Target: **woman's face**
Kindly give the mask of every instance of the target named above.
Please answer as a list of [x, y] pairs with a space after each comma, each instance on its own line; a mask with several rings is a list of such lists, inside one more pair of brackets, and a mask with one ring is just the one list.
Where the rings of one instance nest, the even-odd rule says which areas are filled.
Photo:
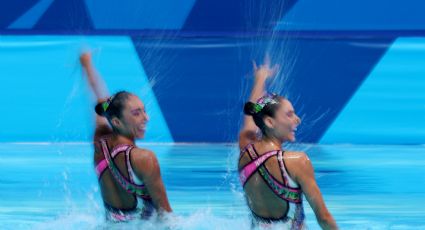
[[144, 105], [138, 97], [134, 95], [130, 95], [125, 104], [120, 120], [121, 125], [120, 130], [122, 133], [137, 139], [143, 138], [145, 134], [147, 122], [149, 121], [149, 117], [146, 113]]
[[272, 120], [269, 125], [271, 125], [272, 130], [274, 136], [283, 142], [288, 141], [294, 142], [296, 139], [295, 133], [298, 126], [301, 122], [300, 118], [296, 115], [293, 107], [290, 101], [286, 99], [280, 99], [280, 106], [278, 110], [276, 110], [274, 118], [271, 118]]

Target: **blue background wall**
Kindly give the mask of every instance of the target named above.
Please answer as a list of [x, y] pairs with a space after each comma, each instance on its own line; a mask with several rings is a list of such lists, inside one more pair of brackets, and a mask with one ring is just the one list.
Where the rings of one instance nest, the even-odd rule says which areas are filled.
[[146, 102], [151, 119], [145, 141], [160, 142], [231, 142], [236, 140], [241, 120], [241, 111], [252, 83], [251, 59], [259, 61], [266, 51], [270, 52], [273, 60], [282, 66], [281, 73], [270, 83], [270, 90], [287, 95], [304, 121], [297, 134], [300, 142], [390, 144], [412, 144], [425, 143], [425, 29], [424, 2], [418, 0], [404, 1], [339, 1], [335, 0], [321, 1], [306, 0], [274, 1], [224, 1], [188, 0], [176, 2], [171, 0], [143, 1], [130, 0], [125, 2], [84, 0], [27, 0], [18, 2], [0, 2], [0, 95], [2, 99], [0, 126], [0, 141], [88, 141], [91, 136], [93, 114], [91, 100], [78, 63], [78, 54], [89, 47], [93, 50], [94, 61], [112, 92], [123, 89], [135, 92]]

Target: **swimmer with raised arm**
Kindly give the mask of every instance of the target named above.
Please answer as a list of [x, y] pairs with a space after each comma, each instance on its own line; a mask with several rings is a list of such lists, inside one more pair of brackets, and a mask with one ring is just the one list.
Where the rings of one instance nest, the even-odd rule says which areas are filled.
[[276, 74], [277, 66], [271, 67], [269, 58], [265, 58], [264, 64], [258, 67], [254, 62], [254, 84], [249, 100], [244, 107], [244, 123], [239, 135], [240, 156], [238, 166], [240, 178], [245, 194], [248, 206], [251, 210], [253, 226], [260, 227], [282, 225], [289, 229], [305, 229], [304, 217], [303, 198], [304, 195], [315, 213], [319, 225], [324, 229], [337, 229], [336, 222], [326, 207], [321, 193], [315, 180], [313, 167], [306, 153], [302, 152], [286, 151], [282, 149], [282, 143], [296, 141], [295, 133], [301, 121], [296, 114], [290, 100], [275, 94], [266, 94], [265, 89], [266, 81]]
[[94, 160], [96, 172], [106, 213], [107, 220], [117, 222], [135, 219], [146, 219], [152, 216], [155, 212], [160, 215], [172, 211], [167, 197], [165, 188], [161, 177], [159, 163], [153, 151], [136, 147], [135, 140], [143, 138], [145, 134], [145, 129], [149, 119], [142, 101], [134, 94], [124, 91], [118, 92], [110, 96], [104, 83], [92, 64], [90, 53], [83, 53], [79, 58], [91, 89], [96, 97], [98, 103], [95, 107], [96, 117], [96, 123], [94, 135]]

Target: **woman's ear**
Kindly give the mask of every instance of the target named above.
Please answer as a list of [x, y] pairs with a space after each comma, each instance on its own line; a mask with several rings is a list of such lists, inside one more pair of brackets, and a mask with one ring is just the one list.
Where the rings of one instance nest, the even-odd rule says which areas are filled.
[[275, 122], [274, 119], [268, 116], [267, 115], [264, 119], [264, 122], [267, 128], [268, 127], [269, 129], [273, 129], [274, 127]]
[[113, 117], [111, 120], [112, 125], [117, 128], [121, 128], [122, 123], [121, 122], [117, 117]]

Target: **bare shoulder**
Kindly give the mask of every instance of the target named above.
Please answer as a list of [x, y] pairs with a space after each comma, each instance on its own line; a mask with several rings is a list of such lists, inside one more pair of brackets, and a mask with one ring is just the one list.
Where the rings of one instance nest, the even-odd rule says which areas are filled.
[[131, 157], [133, 166], [135, 166], [136, 171], [137, 171], [145, 176], [148, 176], [155, 172], [159, 171], [159, 165], [158, 160], [154, 152], [150, 150], [136, 147], [132, 150]]
[[285, 164], [288, 170], [290, 175], [298, 182], [300, 182], [300, 180], [306, 176], [309, 176], [313, 174], [313, 170], [312, 165], [308, 156], [307, 153], [303, 152], [291, 151], [286, 151], [284, 157]]
[[108, 124], [102, 124], [104, 125], [100, 125], [96, 126], [96, 127], [93, 139], [96, 142], [100, 140], [100, 139], [105, 137], [106, 136], [111, 135], [113, 133], [112, 130]]
[[150, 163], [157, 160], [155, 153], [153, 151], [146, 149], [135, 147], [132, 151], [132, 159], [133, 159], [139, 162], [143, 162]]
[[285, 151], [284, 156], [285, 161], [289, 161], [295, 164], [301, 164], [309, 163], [310, 161], [309, 157], [308, 157], [307, 153], [299, 151]]
[[258, 138], [257, 139], [257, 134], [255, 131], [249, 130], [241, 130], [239, 134], [239, 147], [241, 150], [243, 149], [249, 144], [256, 141]]
[[251, 161], [251, 159], [248, 154], [246, 150], [246, 147], [245, 147], [241, 149], [240, 150], [238, 160], [238, 170], [242, 169], [245, 166]]

